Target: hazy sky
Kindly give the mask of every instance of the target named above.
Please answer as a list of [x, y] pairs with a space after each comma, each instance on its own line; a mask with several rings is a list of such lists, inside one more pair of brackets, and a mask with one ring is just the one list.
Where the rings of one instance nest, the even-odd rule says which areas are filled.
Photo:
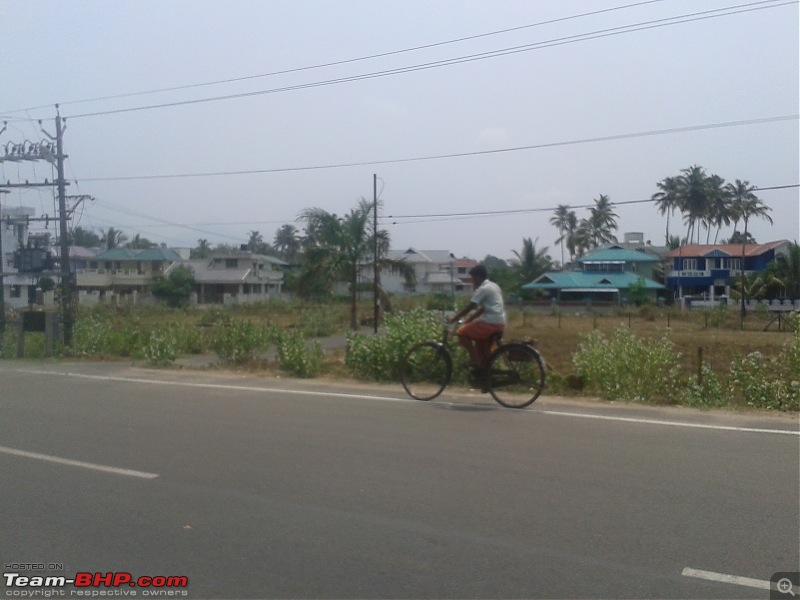
[[[530, 236], [559, 260], [558, 233], [549, 222], [558, 203], [573, 206], [580, 219], [600, 193], [617, 203], [619, 232], [639, 231], [656, 244], [663, 244], [666, 221], [649, 201], [657, 182], [695, 164], [730, 181], [742, 178], [763, 189], [799, 183], [798, 6], [797, 1], [671, 0], [638, 3], [631, 0], [362, 0], [317, 1], [159, 0], [33, 2], [29, 0], [0, 0], [2, 39], [0, 47], [0, 116], [10, 121], [0, 143], [42, 140], [37, 119], [53, 134], [56, 102], [67, 121], [65, 145], [70, 194], [89, 194], [97, 199], [77, 210], [75, 224], [95, 230], [111, 226], [174, 246], [195, 246], [200, 237], [216, 243], [245, 243], [252, 229], [271, 242], [279, 225], [295, 222], [300, 211], [315, 206], [341, 215], [373, 195], [373, 173], [380, 177], [381, 225], [390, 231], [393, 248], [440, 249], [480, 259], [489, 254], [508, 259]], [[751, 221], [750, 230], [759, 242], [800, 238], [798, 187], [758, 192], [776, 222]], [[39, 190], [6, 194], [3, 203], [53, 214], [53, 193]], [[53, 178], [48, 164], [0, 163], [1, 180]], [[685, 232], [676, 215], [670, 227]]]

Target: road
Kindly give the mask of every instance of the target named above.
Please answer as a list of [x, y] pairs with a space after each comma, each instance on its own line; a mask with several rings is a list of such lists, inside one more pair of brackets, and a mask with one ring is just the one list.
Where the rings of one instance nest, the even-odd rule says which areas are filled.
[[[159, 589], [192, 598], [769, 598], [763, 586], [774, 572], [798, 570], [800, 444], [797, 417], [743, 415], [541, 398], [528, 410], [502, 409], [483, 394], [449, 392], [429, 404], [406, 399], [400, 387], [267, 379], [246, 375], [140, 369], [117, 363], [42, 363], [10, 361], [0, 364], [0, 560], [23, 576], [123, 572], [138, 576], [187, 576], [186, 589]], [[121, 587], [99, 590], [141, 597], [147, 588]], [[3, 597], [24, 589], [7, 584]], [[45, 569], [19, 569], [27, 563], [44, 564]], [[718, 574], [727, 581], [712, 581], [704, 573]]]

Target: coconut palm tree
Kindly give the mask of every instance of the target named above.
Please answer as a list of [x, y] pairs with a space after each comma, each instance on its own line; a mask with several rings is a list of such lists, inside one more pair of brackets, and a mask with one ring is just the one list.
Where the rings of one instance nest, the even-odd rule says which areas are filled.
[[775, 262], [776, 268], [776, 276], [782, 283], [786, 297], [792, 299], [800, 299], [800, 244], [795, 242], [789, 246], [787, 254], [778, 255]]
[[523, 238], [522, 252], [512, 251], [519, 261], [519, 265], [517, 267], [518, 279], [521, 285], [531, 282], [544, 273], [551, 269], [552, 265], [552, 260], [548, 253], [548, 247], [537, 249], [538, 238], [534, 241], [530, 238]]
[[581, 222], [582, 236], [583, 240], [589, 242], [589, 247], [597, 247], [603, 243], [616, 242], [616, 238], [612, 233], [617, 229], [616, 218], [619, 216], [613, 212], [612, 205], [608, 197], [601, 194], [599, 198], [595, 199], [595, 206], [590, 209], [590, 217]]
[[307, 222], [307, 231], [314, 231], [316, 245], [306, 248], [303, 266], [297, 280], [298, 289], [302, 292], [321, 287], [328, 289], [337, 281], [345, 281], [349, 284], [350, 302], [350, 329], [357, 329], [357, 287], [359, 274], [366, 267], [373, 267], [377, 258], [379, 270], [386, 268], [402, 274], [408, 283], [413, 283], [414, 275], [413, 267], [406, 262], [390, 260], [385, 256], [389, 246], [388, 231], [378, 231], [378, 257], [374, 256], [375, 243], [372, 214], [374, 204], [362, 198], [357, 207], [341, 218], [320, 208], [307, 209], [300, 214], [299, 220]]
[[710, 240], [710, 233], [711, 227], [716, 226], [717, 229], [714, 242], [716, 244], [721, 229], [723, 225], [728, 226], [731, 222], [732, 213], [731, 204], [731, 197], [725, 185], [724, 179], [716, 175], [712, 175], [707, 180], [707, 185], [709, 197], [709, 211], [704, 220], [707, 228], [707, 238], [706, 243], [708, 244]]
[[289, 262], [293, 262], [297, 256], [301, 248], [301, 242], [297, 228], [293, 225], [289, 224], [285, 224], [276, 231], [275, 237], [273, 242], [273, 246], [278, 253]]
[[704, 169], [697, 165], [683, 169], [678, 177], [679, 203], [680, 210], [684, 215], [684, 221], [687, 226], [687, 240], [691, 243], [696, 235], [698, 244], [700, 239], [699, 225], [709, 213], [710, 199], [708, 179]]
[[[742, 181], [737, 179], [734, 185], [729, 184], [727, 190], [731, 197], [732, 218], [736, 224], [740, 219], [744, 224], [741, 263], [742, 273], [744, 273], [745, 267], [745, 261], [746, 245], [744, 242], [748, 236], [748, 228], [749, 220], [753, 217], [763, 218], [767, 220], [772, 224], [773, 222], [772, 218], [767, 214], [771, 209], [762, 203], [760, 199], [753, 193], [756, 188], [750, 185], [748, 181]], [[743, 317], [746, 313], [745, 302], [741, 302], [741, 311]], [[747, 292], [747, 285], [742, 288], [745, 293], [744, 300], [748, 299]]]
[[126, 247], [137, 250], [142, 249], [146, 249], [150, 248], [157, 247], [157, 244], [144, 237], [137, 233], [134, 237], [130, 242], [126, 244]]
[[101, 232], [100, 242], [108, 250], [116, 248], [122, 245], [128, 239], [121, 230], [118, 230], [113, 227], [110, 227], [106, 230]]
[[661, 215], [666, 215], [667, 219], [666, 223], [665, 238], [668, 245], [670, 240], [669, 225], [669, 220], [676, 210], [680, 208], [680, 187], [678, 177], [668, 177], [656, 184], [659, 190], [651, 198], [655, 203]]
[[191, 250], [191, 254], [192, 258], [204, 259], [209, 257], [211, 253], [211, 246], [208, 240], [204, 238], [198, 240], [198, 246]]
[[558, 229], [560, 236], [556, 241], [561, 247], [561, 268], [564, 269], [564, 247], [565, 241], [570, 230], [570, 213], [574, 221], [574, 211], [570, 211], [570, 207], [567, 205], [558, 205], [558, 206], [549, 222]]

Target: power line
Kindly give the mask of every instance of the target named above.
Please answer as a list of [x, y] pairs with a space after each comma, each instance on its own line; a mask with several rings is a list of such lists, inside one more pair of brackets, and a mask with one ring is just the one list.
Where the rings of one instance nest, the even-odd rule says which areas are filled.
[[[534, 208], [503, 210], [450, 213], [436, 213], [401, 215], [391, 215], [379, 218], [388, 221], [392, 220], [392, 224], [409, 224], [475, 218], [508, 216], [540, 212], [554, 212], [559, 207], [538, 207]], [[653, 198], [635, 200], [619, 201], [610, 202], [612, 206], [618, 206], [653, 203]], [[791, 184], [778, 186], [756, 187], [754, 191], [763, 191], [800, 188], [800, 184]], [[588, 209], [593, 208], [595, 204], [584, 204], [580, 205], [564, 205], [570, 209]], [[393, 221], [395, 219], [410, 219], [404, 223]]]
[[333, 169], [391, 164], [460, 158], [525, 151], [638, 138], [706, 130], [779, 122], [799, 119], [800, 114], [794, 114], [761, 118], [696, 125], [577, 139], [499, 149], [392, 159], [281, 168], [189, 173], [82, 178], [84, 182], [170, 179], [264, 174]]
[[[353, 58], [299, 67], [265, 73], [205, 82], [133, 92], [60, 102], [61, 106], [94, 102], [192, 89], [239, 82], [338, 66], [360, 62], [444, 46], [517, 31], [612, 12], [633, 8], [644, 5], [662, 2], [665, 0], [644, 0], [644, 1], [542, 21], [530, 24], [437, 42], [391, 51]], [[9, 111], [9, 114], [31, 110], [37, 110], [52, 107], [49, 105], [45, 105]]]
[[357, 75], [263, 90], [141, 106], [75, 114], [69, 118], [80, 118], [119, 114], [251, 97], [269, 94], [328, 86], [408, 73], [477, 61], [579, 42], [609, 37], [651, 29], [774, 8], [798, 3], [798, 0], [789, 0], [781, 2], [777, 0], [763, 0], [735, 6], [693, 13], [622, 26], [530, 44], [398, 68]]

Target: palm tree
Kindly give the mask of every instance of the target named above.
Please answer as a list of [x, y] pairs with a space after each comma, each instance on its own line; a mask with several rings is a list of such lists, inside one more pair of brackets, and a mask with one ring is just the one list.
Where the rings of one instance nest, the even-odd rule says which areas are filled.
[[113, 249], [118, 247], [128, 239], [121, 230], [118, 230], [113, 227], [109, 227], [107, 231], [101, 231], [100, 243], [105, 246], [107, 250]]
[[561, 268], [564, 269], [564, 244], [570, 229], [569, 229], [571, 213], [574, 219], [574, 211], [571, 212], [568, 205], [558, 205], [558, 206], [549, 222], [558, 229], [560, 236], [556, 241], [556, 243], [560, 243], [561, 249]]
[[708, 182], [708, 178], [703, 167], [694, 165], [681, 171], [682, 175], [678, 176], [679, 207], [684, 216], [684, 221], [687, 225], [687, 240], [691, 243], [695, 234], [699, 244], [699, 223], [709, 214], [710, 198]]
[[290, 262], [294, 261], [301, 248], [301, 243], [298, 230], [294, 225], [288, 224], [283, 224], [276, 232], [273, 244], [276, 251], [284, 258]]
[[538, 238], [534, 241], [530, 238], [523, 238], [522, 252], [512, 251], [519, 261], [517, 268], [518, 278], [521, 285], [531, 282], [541, 275], [549, 270], [552, 266], [552, 258], [547, 254], [548, 246], [537, 250], [536, 246]]
[[144, 237], [137, 233], [131, 241], [125, 246], [135, 250], [152, 248], [157, 246], [157, 244]]
[[[746, 240], [748, 236], [748, 228], [749, 220], [754, 217], [766, 218], [772, 225], [773, 219], [767, 214], [771, 209], [762, 203], [753, 192], [755, 188], [746, 181], [737, 180], [733, 185], [729, 184], [727, 189], [731, 197], [731, 208], [734, 222], [743, 221], [744, 225], [741, 262], [742, 275], [744, 274], [745, 266]], [[747, 286], [743, 286], [744, 296], [741, 306], [741, 313], [743, 317], [746, 313], [745, 302], [747, 298]]]
[[303, 268], [298, 277], [298, 289], [302, 292], [321, 286], [329, 289], [335, 281], [345, 280], [349, 285], [350, 299], [350, 329], [357, 329], [357, 288], [359, 274], [364, 267], [372, 266], [377, 258], [379, 269], [388, 268], [404, 275], [409, 282], [413, 281], [413, 269], [407, 262], [390, 260], [385, 256], [389, 243], [388, 232], [378, 231], [378, 257], [374, 252], [375, 233], [372, 226], [373, 203], [362, 199], [357, 206], [342, 218], [318, 208], [307, 209], [301, 213], [299, 219], [306, 222], [308, 231], [313, 231], [316, 245], [306, 248]]
[[247, 247], [250, 252], [257, 253], [263, 253], [263, 251], [265, 244], [263, 236], [260, 232], [256, 230], [249, 231], [249, 238], [247, 243]]
[[204, 238], [198, 240], [198, 246], [190, 252], [193, 258], [204, 259], [209, 257], [211, 253], [211, 246], [208, 240]]
[[776, 268], [776, 277], [781, 281], [786, 297], [792, 299], [800, 299], [800, 244], [795, 242], [789, 246], [787, 254], [778, 255], [775, 262]]
[[666, 215], [667, 218], [665, 236], [665, 240], [669, 246], [670, 235], [669, 230], [669, 219], [680, 206], [680, 187], [678, 177], [668, 177], [656, 184], [659, 190], [651, 198], [655, 203], [661, 215]]
[[577, 235], [579, 228], [577, 217], [574, 211], [570, 211], [567, 216], [566, 229], [566, 245], [570, 255], [570, 261], [574, 260], [578, 247], [578, 242]]
[[708, 244], [710, 240], [710, 231], [712, 226], [716, 226], [715, 243], [716, 243], [721, 229], [723, 225], [730, 225], [732, 212], [731, 209], [731, 198], [724, 183], [724, 179], [716, 175], [712, 175], [707, 180], [707, 186], [709, 197], [709, 211], [704, 220], [707, 227], [707, 238], [706, 243]]
[[589, 247], [597, 247], [604, 243], [615, 242], [616, 238], [612, 232], [616, 230], [617, 226], [616, 222], [617, 214], [613, 212], [611, 203], [608, 197], [601, 194], [599, 198], [595, 200], [595, 207], [590, 208], [590, 217], [582, 221], [580, 226], [581, 232], [580, 236], [583, 242], [588, 244]]

